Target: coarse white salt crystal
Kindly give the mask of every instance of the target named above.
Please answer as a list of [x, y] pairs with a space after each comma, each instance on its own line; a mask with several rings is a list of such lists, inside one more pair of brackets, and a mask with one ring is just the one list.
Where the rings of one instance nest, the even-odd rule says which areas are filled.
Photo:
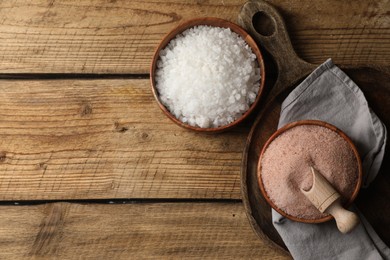
[[159, 54], [156, 73], [156, 87], [162, 103], [176, 118], [189, 125], [203, 128], [218, 127], [232, 123], [245, 113], [255, 100], [259, 90], [259, 82], [261, 78], [259, 66], [255, 55], [242, 37], [229, 29], [202, 25], [188, 29], [174, 38]]

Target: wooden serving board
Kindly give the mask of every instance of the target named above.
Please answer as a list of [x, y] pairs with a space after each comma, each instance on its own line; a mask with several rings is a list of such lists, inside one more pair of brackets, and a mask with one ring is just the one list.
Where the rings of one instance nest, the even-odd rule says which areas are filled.
[[[318, 66], [307, 63], [299, 58], [293, 49], [282, 18], [276, 9], [262, 1], [250, 1], [244, 5], [238, 19], [238, 23], [249, 32], [263, 50], [269, 54], [270, 63], [266, 63], [266, 75], [276, 75], [274, 80], [268, 80], [268, 93], [266, 105], [260, 108], [258, 115], [248, 137], [244, 152], [241, 173], [241, 190], [243, 200], [249, 221], [256, 234], [278, 250], [288, 254], [288, 250], [272, 224], [271, 209], [262, 195], [258, 186], [256, 170], [260, 152], [267, 139], [276, 131], [282, 102], [294, 87]], [[389, 152], [386, 152], [380, 173], [368, 189], [361, 191], [357, 199], [356, 204], [386, 244], [390, 245], [390, 230], [382, 227], [390, 227], [390, 210], [388, 206], [388, 201], [390, 197], [390, 176], [385, 174], [390, 168]], [[390, 130], [390, 71], [371, 68], [342, 68], [348, 76], [352, 78], [363, 91], [371, 107]], [[259, 20], [269, 28], [259, 28], [255, 23]], [[274, 73], [275, 69], [279, 73]]]

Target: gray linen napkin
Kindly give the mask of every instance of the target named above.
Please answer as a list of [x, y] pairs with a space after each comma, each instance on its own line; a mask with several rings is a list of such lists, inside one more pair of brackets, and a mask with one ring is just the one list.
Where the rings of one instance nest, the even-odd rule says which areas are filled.
[[[367, 186], [375, 177], [379, 170], [384, 154], [386, 139], [386, 129], [384, 125], [368, 106], [367, 102], [362, 92], [354, 82], [329, 59], [321, 65], [298, 86], [290, 94], [283, 102], [278, 128], [290, 122], [307, 119], [313, 119], [325, 121], [336, 126], [348, 135], [356, 145], [362, 159], [363, 167], [363, 186]], [[390, 250], [380, 239], [367, 221], [355, 207], [350, 208], [360, 215], [361, 222], [354, 230], [347, 234], [343, 234], [338, 231], [334, 221], [318, 224], [308, 224], [296, 222], [286, 219], [275, 211], [272, 212], [273, 223], [292, 255], [296, 259], [390, 259]]]

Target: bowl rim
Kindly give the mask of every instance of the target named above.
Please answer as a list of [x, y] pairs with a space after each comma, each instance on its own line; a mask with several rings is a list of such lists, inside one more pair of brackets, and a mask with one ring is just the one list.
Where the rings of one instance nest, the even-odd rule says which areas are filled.
[[[254, 111], [263, 95], [266, 75], [265, 74], [265, 69], [263, 56], [260, 49], [254, 39], [240, 26], [232, 22], [220, 18], [212, 17], [202, 17], [200, 18], [194, 18], [181, 23], [164, 36], [157, 47], [154, 52], [152, 61], [150, 67], [150, 81], [153, 95], [158, 105], [165, 115], [178, 125], [184, 128], [199, 132], [218, 133], [230, 129], [234, 127], [243, 121]], [[162, 103], [159, 97], [158, 90], [156, 89], [155, 78], [155, 73], [160, 51], [167, 46], [167, 44], [179, 34], [190, 28], [199, 25], [205, 25], [224, 28], [229, 28], [234, 32], [240, 35], [248, 45], [256, 56], [256, 59], [259, 65], [261, 78], [259, 84], [259, 89], [255, 101], [250, 105], [249, 109], [236, 120], [229, 124], [214, 128], [207, 128], [195, 127], [185, 123], [176, 118]]]
[[258, 162], [257, 167], [257, 178], [259, 187], [262, 194], [269, 205], [275, 210], [283, 216], [291, 220], [306, 223], [320, 223], [328, 221], [334, 218], [330, 215], [316, 219], [309, 219], [301, 218], [288, 214], [282, 210], [277, 207], [268, 196], [266, 192], [262, 181], [261, 174], [261, 162], [265, 152], [268, 147], [272, 141], [283, 133], [297, 126], [308, 125], [322, 126], [335, 132], [345, 140], [346, 140], [353, 152], [355, 156], [357, 162], [358, 172], [358, 179], [354, 190], [351, 196], [348, 201], [343, 204], [344, 207], [349, 207], [356, 198], [361, 187], [362, 181], [362, 164], [360, 156], [358, 151], [356, 147], [350, 138], [341, 130], [335, 126], [326, 122], [318, 120], [299, 120], [287, 124], [281, 128], [274, 132], [264, 145], [261, 151]]

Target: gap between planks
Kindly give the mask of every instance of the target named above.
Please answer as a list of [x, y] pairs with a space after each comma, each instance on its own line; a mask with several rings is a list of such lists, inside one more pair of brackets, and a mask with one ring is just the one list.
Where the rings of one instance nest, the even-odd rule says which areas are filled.
[[151, 76], [148, 74], [106, 74], [88, 73], [84, 74], [80, 73], [0, 73], [0, 80], [54, 80], [73, 79], [86, 80], [90, 79], [92, 80], [97, 79], [95, 80], [102, 79], [147, 79]]
[[58, 203], [91, 204], [138, 204], [142, 203], [143, 204], [166, 203], [242, 203], [242, 199], [187, 199], [173, 198], [169, 199], [155, 198], [130, 198], [122, 199], [115, 198], [111, 199], [102, 199], [68, 200], [33, 200], [11, 201], [0, 201], [0, 206], [22, 206], [37, 205], [53, 203]]

